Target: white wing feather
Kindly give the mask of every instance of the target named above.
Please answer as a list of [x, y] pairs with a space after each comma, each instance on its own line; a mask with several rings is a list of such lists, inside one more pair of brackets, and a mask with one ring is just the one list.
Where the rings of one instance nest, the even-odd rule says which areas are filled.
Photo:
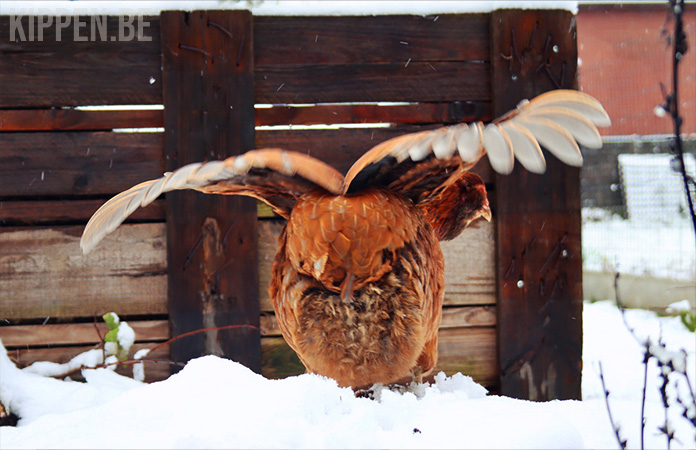
[[527, 169], [536, 173], [544, 173], [546, 166], [545, 158], [541, 152], [541, 145], [568, 165], [582, 166], [582, 155], [576, 141], [587, 148], [600, 148], [602, 144], [597, 126], [609, 126], [612, 122], [600, 102], [589, 95], [575, 90], [555, 90], [540, 95], [533, 99], [520, 102], [516, 108], [487, 125], [480, 122], [455, 125], [434, 130], [402, 135], [378, 144], [360, 158], [347, 173], [345, 193], [354, 178], [366, 167], [391, 155], [399, 164], [409, 158], [417, 163], [431, 154], [440, 159], [450, 157], [456, 148], [464, 163], [464, 169], [470, 168], [486, 153], [492, 167], [497, 173], [508, 174], [513, 170], [515, 157]]

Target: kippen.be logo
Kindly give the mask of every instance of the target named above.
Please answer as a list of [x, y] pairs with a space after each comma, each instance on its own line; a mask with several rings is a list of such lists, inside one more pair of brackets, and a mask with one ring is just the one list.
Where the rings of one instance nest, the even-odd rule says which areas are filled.
[[126, 15], [122, 16], [72, 16], [28, 15], [10, 15], [9, 40], [16, 42], [54, 40], [58, 42], [71, 39], [76, 42], [99, 41], [151, 41], [152, 37], [145, 33], [151, 24], [141, 16]]

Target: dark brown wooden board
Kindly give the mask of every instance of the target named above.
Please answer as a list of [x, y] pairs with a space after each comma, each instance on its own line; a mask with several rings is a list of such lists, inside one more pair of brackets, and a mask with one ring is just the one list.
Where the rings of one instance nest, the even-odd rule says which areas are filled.
[[[0, 197], [68, 195], [72, 196], [115, 194], [145, 180], [160, 177], [165, 169], [163, 151], [163, 133], [70, 132], [63, 133], [20, 132], [1, 134], [0, 139], [3, 145], [2, 164], [0, 168]], [[404, 126], [384, 128], [296, 129], [262, 130], [256, 133], [255, 148], [277, 147], [309, 154], [323, 160], [344, 173], [364, 153], [382, 141], [407, 133], [416, 132], [435, 127], [430, 125], [426, 128], [418, 126]], [[206, 159], [224, 159], [225, 145], [210, 144], [210, 154], [200, 156]], [[491, 180], [490, 166], [484, 158], [475, 170], [487, 181]], [[184, 165], [172, 162], [168, 169], [174, 169]]]
[[[167, 251], [169, 310], [172, 337], [198, 329], [236, 324], [253, 326], [258, 328], [240, 328], [212, 331], [172, 343], [171, 350], [172, 359], [183, 361], [206, 354], [218, 354], [242, 363], [257, 372], [261, 371], [256, 214], [256, 202], [252, 199], [233, 196], [209, 196], [190, 191], [167, 194]], [[165, 145], [168, 169], [174, 169], [188, 163], [221, 158], [242, 153], [254, 147], [254, 119], [253, 20], [249, 11], [171, 12], [161, 13], [165, 119]]]
[[113, 129], [163, 127], [163, 111], [158, 109], [148, 110], [81, 110], [70, 108], [51, 108], [53, 109], [7, 110], [0, 110], [0, 131], [35, 131], [58, 130], [93, 131], [100, 130], [109, 131]]
[[162, 133], [67, 132], [63, 133], [41, 132], [29, 133], [0, 133], [2, 151], [0, 169], [0, 199], [6, 197], [69, 196], [115, 194], [145, 180], [160, 177], [165, 169], [162, 155], [163, 141]]
[[[300, 106], [280, 105], [256, 108], [256, 126], [337, 124], [356, 123], [449, 124], [481, 120], [488, 122], [491, 118], [491, 103], [467, 101], [465, 102], [452, 102], [382, 105], [374, 104], [322, 104], [310, 106]], [[134, 128], [163, 127], [163, 110], [80, 110], [72, 108], [53, 108], [51, 109], [29, 109], [0, 110], [0, 131], [36, 131], [59, 130], [88, 131]]]
[[487, 121], [491, 119], [490, 102], [467, 102], [443, 102], [387, 105], [369, 104], [323, 104], [311, 106], [293, 106], [279, 105], [271, 107], [256, 108], [256, 125], [304, 125], [327, 124], [368, 123], [428, 124], [435, 123], [442, 124], [468, 122], [479, 120]]
[[[0, 226], [53, 225], [63, 225], [79, 223], [85, 223], [107, 199], [62, 199], [58, 200], [0, 200]], [[165, 203], [163, 199], [158, 199], [146, 207], [136, 209], [126, 222], [162, 222], [165, 218]]]
[[[497, 223], [498, 336], [501, 395], [541, 401], [555, 399], [579, 399], [582, 362], [582, 272], [579, 169], [566, 166], [547, 153], [547, 169], [544, 175], [533, 174], [518, 166], [510, 176], [496, 175]], [[568, 11], [498, 10], [491, 15], [494, 116], [501, 114], [515, 106], [519, 101], [559, 87], [576, 88], [577, 52], [574, 17]]]
[[255, 16], [255, 61], [257, 66], [280, 64], [349, 64], [361, 62], [407, 61], [410, 57], [412, 62], [483, 60], [489, 59], [488, 19], [486, 14], [444, 15], [433, 16], [414, 16], [410, 15], [313, 17], [291, 16]]
[[451, 62], [411, 62], [407, 61], [379, 63], [366, 63], [358, 62], [341, 65], [318, 64], [314, 65], [265, 65], [256, 67], [256, 102], [261, 103], [307, 103], [330, 102], [403, 102], [472, 101], [490, 101], [490, 65], [485, 62], [473, 61]]
[[159, 65], [159, 57], [158, 53], [107, 52], [78, 52], [57, 51], [41, 53], [0, 53], [0, 65], [3, 69], [0, 73], [0, 108], [102, 105], [161, 104], [161, 75]]
[[[436, 17], [403, 16], [314, 18], [308, 17], [264, 17], [254, 35], [259, 54], [255, 61], [256, 83], [255, 101], [259, 103], [293, 103], [351, 101], [485, 101], [490, 99], [488, 52], [486, 15], [443, 15]], [[113, 104], [160, 104], [162, 91], [158, 41], [137, 41], [91, 42], [55, 41], [55, 32], [48, 31], [43, 42], [10, 41], [9, 35], [0, 48], [0, 82], [5, 88], [0, 93], [0, 107], [35, 107]], [[1, 17], [0, 34], [9, 32], [9, 17]], [[148, 31], [155, 33], [160, 24], [152, 19]], [[72, 25], [64, 30], [65, 36], [73, 36]]]

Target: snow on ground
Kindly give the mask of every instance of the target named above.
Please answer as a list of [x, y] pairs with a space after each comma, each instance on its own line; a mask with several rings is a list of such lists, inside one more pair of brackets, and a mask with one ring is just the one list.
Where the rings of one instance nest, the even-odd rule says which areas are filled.
[[[190, 362], [181, 372], [161, 382], [146, 385], [104, 369], [83, 371], [88, 383], [55, 380], [17, 369], [0, 348], [0, 398], [22, 418], [18, 427], [0, 427], [0, 448], [439, 448], [618, 448], [607, 415], [598, 374], [598, 361], [602, 361], [614, 416], [631, 448], [639, 448], [640, 402], [643, 369], [641, 348], [624, 327], [619, 311], [609, 302], [585, 303], [583, 391], [584, 401], [559, 401], [536, 403], [486, 394], [485, 389], [460, 373], [452, 377], [438, 376], [434, 385], [420, 385], [403, 394], [382, 389], [379, 401], [355, 397], [351, 389], [339, 388], [332, 380], [307, 374], [282, 380], [268, 380], [231, 361], [209, 355]], [[689, 356], [688, 368], [693, 385], [695, 378], [696, 341], [676, 317], [658, 317], [649, 311], [628, 310], [627, 321], [642, 336], [662, 337], [670, 349], [686, 348]], [[664, 414], [657, 392], [658, 378], [656, 367], [650, 367], [648, 390], [646, 448], [666, 448], [666, 440], [656, 433]], [[671, 448], [694, 448], [696, 431], [681, 417], [670, 418], [679, 438]]]

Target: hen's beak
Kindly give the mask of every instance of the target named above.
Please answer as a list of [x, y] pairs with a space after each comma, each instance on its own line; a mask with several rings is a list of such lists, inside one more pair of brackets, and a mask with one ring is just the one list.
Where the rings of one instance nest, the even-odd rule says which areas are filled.
[[482, 217], [485, 219], [489, 222], [491, 222], [492, 217], [492, 213], [490, 207], [487, 197], [484, 197], [484, 203], [481, 212], [480, 217]]
[[480, 217], [484, 218], [485, 219], [489, 222], [491, 222], [492, 218], [492, 213], [490, 208], [489, 205], [486, 204], [482, 209], [482, 211]]

